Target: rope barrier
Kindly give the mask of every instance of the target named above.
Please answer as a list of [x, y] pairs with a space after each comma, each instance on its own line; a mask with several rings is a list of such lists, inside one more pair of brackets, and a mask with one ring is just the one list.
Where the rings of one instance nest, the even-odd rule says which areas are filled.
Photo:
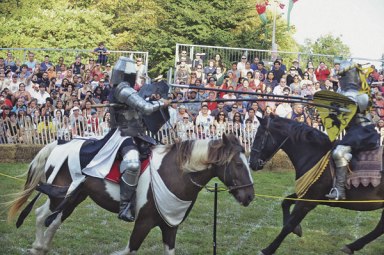
[[24, 182], [24, 180], [16, 177], [5, 174], [0, 172], [0, 175], [10, 178], [20, 181]]
[[[255, 193], [256, 198], [257, 197], [284, 200], [300, 201], [307, 202], [330, 203], [384, 203], [384, 200], [320, 200], [312, 199], [294, 198], [290, 198], [278, 196], [259, 194]], [[16, 177], [5, 174], [0, 172], [0, 175], [20, 181], [24, 182], [24, 180]], [[211, 186], [204, 186], [205, 190], [209, 192], [215, 192], [215, 187]], [[218, 187], [216, 191], [221, 192], [228, 191], [228, 189], [224, 187]]]

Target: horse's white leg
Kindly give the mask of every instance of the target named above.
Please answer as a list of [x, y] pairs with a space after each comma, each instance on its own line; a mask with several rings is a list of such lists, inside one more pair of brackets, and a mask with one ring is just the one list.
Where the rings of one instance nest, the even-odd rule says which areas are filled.
[[168, 245], [164, 243], [164, 255], [175, 255], [175, 248], [171, 249], [170, 250]]
[[46, 254], [49, 250], [45, 250], [44, 243], [44, 233], [45, 227], [44, 223], [46, 218], [52, 213], [49, 208], [50, 202], [49, 198], [43, 205], [35, 210], [36, 216], [36, 235], [35, 240], [32, 245], [32, 249], [28, 250], [31, 254], [37, 255], [42, 254]]
[[129, 245], [129, 241], [128, 243], [124, 250], [114, 252], [110, 255], [135, 255], [137, 254], [136, 251], [134, 251], [130, 252]]
[[50, 245], [55, 234], [60, 225], [61, 225], [62, 221], [61, 222], [62, 213], [59, 213], [56, 218], [45, 231], [44, 234], [44, 242], [43, 246], [47, 251], [50, 249]]

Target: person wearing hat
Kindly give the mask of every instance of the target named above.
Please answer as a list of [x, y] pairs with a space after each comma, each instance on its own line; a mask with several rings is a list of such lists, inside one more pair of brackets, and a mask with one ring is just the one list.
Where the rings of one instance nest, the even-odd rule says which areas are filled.
[[300, 76], [301, 77], [303, 77], [303, 72], [301, 68], [300, 69], [299, 61], [296, 59], [292, 61], [293, 68], [294, 66], [297, 72]]

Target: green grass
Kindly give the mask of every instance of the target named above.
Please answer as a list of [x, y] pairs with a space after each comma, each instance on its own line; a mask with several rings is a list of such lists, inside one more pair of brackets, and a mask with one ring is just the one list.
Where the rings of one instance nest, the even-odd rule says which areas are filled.
[[[241, 254], [256, 254], [273, 240], [281, 229], [282, 216], [279, 199], [269, 199], [258, 197], [246, 208], [242, 207], [226, 192], [220, 192], [218, 196], [218, 213], [217, 250], [218, 254], [236, 255]], [[339, 249], [370, 231], [374, 228], [379, 219], [381, 211], [367, 212], [356, 212], [323, 206], [319, 206], [307, 216], [302, 223], [304, 237], [300, 238], [294, 235], [289, 235], [278, 250], [277, 255], [296, 255], [342, 254]], [[90, 200], [86, 200], [59, 229], [54, 239], [50, 254], [108, 254], [126, 246], [133, 224], [125, 223], [117, 219], [116, 215], [103, 210]], [[187, 219], [179, 228], [176, 245], [176, 254], [212, 254], [213, 193], [202, 191], [191, 213]], [[34, 212], [29, 216], [21, 228], [16, 229], [13, 221], [10, 225], [6, 221], [6, 214], [1, 206], [0, 223], [0, 254], [25, 254], [26, 249], [30, 248], [34, 238]], [[282, 197], [293, 192], [294, 176], [292, 172], [282, 171], [269, 172], [261, 171], [253, 174], [256, 194], [270, 195]], [[27, 164], [0, 164], [0, 204], [10, 199], [7, 195], [21, 190], [23, 182], [2, 175], [16, 176], [24, 172]], [[139, 254], [161, 254], [163, 250], [160, 229], [154, 228], [141, 247]], [[373, 255], [384, 254], [383, 236], [355, 254]]]

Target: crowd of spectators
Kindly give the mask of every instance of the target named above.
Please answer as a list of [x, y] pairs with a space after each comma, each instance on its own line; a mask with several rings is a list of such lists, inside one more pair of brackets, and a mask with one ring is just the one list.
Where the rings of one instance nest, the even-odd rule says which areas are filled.
[[[321, 120], [315, 107], [296, 103], [263, 101], [263, 98], [271, 99], [275, 95], [288, 95], [306, 98], [312, 98], [315, 92], [322, 90], [330, 90], [335, 91], [339, 90], [337, 72], [340, 68], [340, 63], [335, 63], [331, 69], [321, 62], [316, 66], [311, 61], [301, 67], [297, 60], [285, 66], [283, 59], [279, 57], [269, 67], [257, 57], [249, 60], [245, 54], [236, 62], [227, 67], [219, 54], [215, 55], [213, 59], [204, 60], [205, 54], [198, 52], [193, 60], [188, 57], [187, 51], [183, 50], [178, 58], [175, 76], [175, 83], [207, 88], [208, 90], [173, 88], [168, 95], [168, 99], [192, 101], [184, 104], [174, 103], [169, 106], [170, 124], [165, 125], [161, 132], [168, 132], [172, 131], [173, 135], [163, 134], [161, 138], [173, 136], [172, 140], [162, 142], [171, 142], [176, 138], [182, 140], [200, 138], [220, 138], [224, 132], [238, 134], [244, 144], [250, 144], [259, 124], [258, 118], [273, 114], [305, 123], [316, 128], [322, 128]], [[44, 61], [39, 62], [32, 51], [28, 53], [28, 60], [23, 63], [14, 59], [11, 52], [0, 58], [0, 110], [1, 117], [0, 142], [5, 143], [46, 143], [59, 138], [68, 140], [76, 136], [104, 136], [110, 129], [109, 121], [110, 117], [109, 109], [100, 105], [109, 103], [110, 81], [112, 67], [108, 60], [109, 52], [102, 43], [92, 52], [94, 57], [86, 59], [77, 56], [70, 65], [65, 64], [64, 57], [59, 57], [56, 63], [51, 61], [49, 55], [37, 56]], [[384, 107], [383, 91], [383, 74], [376, 71], [369, 76], [372, 87], [372, 97], [376, 105]], [[137, 79], [134, 88], [140, 90], [147, 76], [147, 68], [143, 64], [142, 58], [136, 58]], [[372, 117], [378, 125], [377, 130], [384, 134], [384, 108], [373, 108]], [[208, 88], [218, 88], [227, 90], [230, 92], [215, 92]], [[240, 92], [259, 92], [260, 96], [244, 94]], [[229, 99], [225, 102], [213, 102], [217, 98]], [[205, 99], [213, 100], [201, 103]]]
[[[270, 99], [275, 95], [283, 95], [300, 97], [312, 99], [315, 92], [322, 90], [328, 90], [337, 92], [339, 88], [337, 72], [341, 70], [340, 63], [334, 63], [332, 67], [328, 67], [324, 62], [315, 63], [309, 62], [301, 67], [299, 61], [295, 60], [290, 63], [285, 64], [280, 56], [269, 67], [257, 57], [249, 59], [244, 54], [238, 62], [233, 62], [227, 67], [219, 54], [215, 55], [213, 59], [203, 60], [206, 54], [196, 53], [194, 60], [189, 59], [187, 50], [183, 50], [178, 58], [175, 74], [175, 83], [207, 88], [208, 90], [174, 88], [170, 97], [179, 100], [228, 99], [235, 99], [240, 101], [229, 101], [222, 103], [211, 102], [199, 103], [188, 103], [184, 105], [173, 104], [174, 115], [171, 119], [177, 130], [178, 136], [184, 139], [188, 139], [192, 130], [195, 130], [195, 136], [199, 137], [200, 129], [204, 130], [205, 136], [219, 136], [224, 132], [233, 132], [238, 133], [242, 130], [242, 138], [247, 137], [245, 130], [253, 130], [253, 134], [257, 129], [259, 122], [256, 116], [262, 117], [272, 114], [302, 122], [319, 129], [323, 130], [321, 119], [315, 107], [298, 103], [262, 101], [264, 97]], [[384, 101], [383, 97], [384, 85], [383, 73], [376, 70], [369, 75], [368, 82], [371, 86], [372, 98], [375, 106], [384, 106]], [[372, 108], [371, 114], [375, 123], [384, 123], [384, 108]], [[210, 91], [209, 88], [216, 88], [234, 91], [225, 93], [221, 92]], [[240, 92], [257, 92], [265, 95], [260, 96], [244, 94]], [[384, 133], [384, 129], [378, 126], [378, 132]], [[252, 102], [252, 97], [258, 100]], [[247, 138], [242, 140], [247, 143]]]
[[[96, 49], [90, 52], [90, 57], [86, 59], [79, 56], [72, 60], [59, 57], [55, 62], [51, 60], [49, 55], [37, 56], [32, 52], [28, 52], [27, 59], [24, 63], [14, 58], [12, 52], [7, 52], [5, 56], [0, 56], [0, 115], [0, 143], [47, 143], [55, 139], [60, 138], [68, 140], [76, 136], [88, 136], [97, 135], [102, 136], [110, 130], [109, 120], [110, 116], [108, 107], [104, 107], [99, 105], [109, 103], [110, 79], [112, 72], [112, 67], [108, 60], [109, 52], [101, 42]], [[137, 57], [137, 61], [142, 60]]]

